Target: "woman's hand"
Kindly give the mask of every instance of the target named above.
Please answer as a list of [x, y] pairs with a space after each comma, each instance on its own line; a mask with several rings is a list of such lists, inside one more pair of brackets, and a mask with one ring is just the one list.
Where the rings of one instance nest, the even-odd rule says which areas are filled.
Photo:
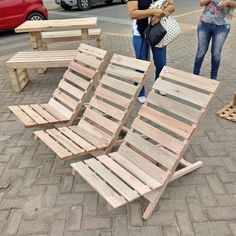
[[227, 7], [229, 2], [231, 1], [229, 0], [225, 0], [221, 1], [218, 5], [218, 8], [223, 9], [225, 7]]
[[151, 9], [152, 11], [153, 17], [156, 17], [160, 19], [161, 18], [165, 16], [166, 14], [166, 12], [164, 10], [160, 9]]
[[151, 19], [151, 25], [153, 25], [157, 24], [160, 20], [160, 18], [156, 16], [153, 16]]

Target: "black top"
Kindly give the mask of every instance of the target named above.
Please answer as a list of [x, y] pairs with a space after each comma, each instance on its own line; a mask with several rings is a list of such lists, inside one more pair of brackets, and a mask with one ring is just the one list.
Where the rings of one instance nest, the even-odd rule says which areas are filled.
[[[148, 18], [143, 18], [145, 19], [137, 20], [137, 28], [139, 32], [141, 35], [142, 37], [144, 34], [144, 32], [148, 25]], [[144, 10], [148, 9], [150, 5], [152, 2], [152, 0], [127, 0], [130, 1], [138, 1], [138, 10]]]

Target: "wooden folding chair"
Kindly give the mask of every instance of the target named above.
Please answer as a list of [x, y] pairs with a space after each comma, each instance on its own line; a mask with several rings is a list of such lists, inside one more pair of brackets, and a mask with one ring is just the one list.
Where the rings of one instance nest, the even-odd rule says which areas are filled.
[[[134, 58], [114, 54], [100, 82], [82, 117], [77, 126], [62, 127], [57, 129], [50, 129], [43, 131], [38, 131], [34, 132], [35, 135], [58, 155], [62, 159], [67, 159], [88, 154], [96, 155], [101, 154], [108, 153], [115, 145], [121, 130], [130, 113], [132, 108], [139, 93], [150, 73], [151, 69], [151, 63], [146, 61], [138, 60]], [[138, 85], [133, 85], [135, 81]]]
[[98, 85], [100, 75], [104, 70], [108, 57], [107, 51], [83, 44], [80, 44], [78, 51], [69, 66], [53, 95], [53, 96], [47, 104], [37, 104], [14, 106], [9, 106], [10, 111], [14, 113], [24, 124], [27, 127], [64, 124], [65, 125], [71, 125], [77, 116], [86, 100], [91, 93], [92, 89]]
[[[117, 151], [109, 154], [71, 164], [73, 170], [73, 174], [79, 174], [114, 208], [124, 205], [142, 196], [149, 200], [149, 204], [143, 216], [144, 219], [148, 219], [169, 182], [198, 168], [203, 164], [200, 161], [193, 164], [181, 159], [187, 147], [194, 132], [198, 126], [200, 120], [206, 112], [209, 105], [218, 87], [218, 82], [197, 76], [178, 70], [172, 68], [164, 67], [162, 71], [161, 76], [155, 83], [147, 98], [147, 102], [142, 106], [123, 142]], [[164, 97], [159, 95], [158, 91], [166, 92], [168, 95]], [[175, 171], [179, 164], [183, 164], [185, 167], [177, 171]]]

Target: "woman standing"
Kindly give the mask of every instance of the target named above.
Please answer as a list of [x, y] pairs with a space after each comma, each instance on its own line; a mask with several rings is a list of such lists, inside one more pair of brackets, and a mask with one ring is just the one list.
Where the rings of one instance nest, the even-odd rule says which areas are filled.
[[202, 64], [211, 39], [212, 42], [211, 49], [211, 73], [210, 75], [211, 79], [217, 79], [218, 71], [220, 65], [222, 48], [230, 30], [230, 24], [232, 20], [233, 15], [233, 11], [236, 6], [236, 0], [200, 0], [200, 6], [205, 6], [204, 10], [200, 18], [197, 31], [198, 39], [198, 47], [195, 59], [194, 67], [193, 72], [194, 74], [199, 75]]
[[[150, 59], [150, 47], [147, 41], [144, 37], [144, 32], [148, 25], [150, 16], [152, 24], [157, 24], [163, 16], [167, 16], [175, 11], [175, 8], [173, 0], [167, 0], [168, 4], [164, 10], [160, 9], [148, 9], [153, 0], [128, 0], [128, 10], [130, 18], [133, 19], [133, 45], [137, 59], [148, 60]], [[154, 47], [156, 46], [151, 46], [153, 57], [154, 63], [156, 68], [156, 72], [155, 79], [157, 79], [162, 69], [166, 63], [166, 47], [162, 48]], [[144, 86], [139, 95], [138, 100], [140, 103], [144, 103], [146, 99], [145, 95], [145, 91]]]

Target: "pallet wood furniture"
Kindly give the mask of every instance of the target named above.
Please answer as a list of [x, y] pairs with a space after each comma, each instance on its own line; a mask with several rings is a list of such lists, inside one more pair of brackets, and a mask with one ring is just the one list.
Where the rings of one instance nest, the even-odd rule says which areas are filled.
[[73, 59], [77, 51], [78, 50], [60, 50], [56, 51], [30, 51], [18, 52], [7, 61], [6, 64], [9, 73], [9, 77], [11, 81], [12, 87], [15, 92], [21, 92], [28, 83], [29, 82], [28, 69], [34, 68], [38, 69], [43, 68], [48, 68], [67, 67]]
[[[49, 43], [67, 41], [81, 41], [82, 39], [82, 37], [81, 30], [72, 30], [68, 31], [64, 31], [48, 32], [42, 32], [42, 38], [44, 43]], [[96, 46], [99, 48], [101, 48], [101, 29], [89, 29], [88, 32], [88, 37], [86, 41], [96, 40]]]
[[[147, 98], [147, 102], [142, 106], [139, 112], [118, 151], [105, 155], [99, 155], [94, 158], [70, 164], [73, 169], [73, 174], [79, 174], [114, 208], [122, 206], [138, 198], [143, 196], [150, 202], [143, 216], [144, 219], [148, 219], [154, 209], [166, 187], [169, 182], [198, 168], [203, 164], [199, 161], [193, 164], [182, 159], [184, 153], [190, 143], [192, 137], [208, 107], [218, 87], [218, 82], [197, 76], [178, 70], [172, 68], [164, 67], [159, 78], [155, 83]], [[158, 95], [160, 90], [169, 94], [165, 97]], [[176, 168], [180, 163], [186, 167], [176, 171]]]
[[[77, 125], [33, 132], [37, 138], [38, 138], [57, 154], [60, 159], [69, 159], [82, 156], [88, 154], [96, 155], [99, 153], [107, 153], [115, 146], [121, 130], [130, 113], [138, 95], [146, 79], [148, 78], [151, 71], [151, 63], [122, 55], [114, 54], [105, 72], [105, 74], [100, 81], [100, 83], [84, 112], [82, 117]], [[138, 85], [133, 85], [135, 81]]]
[[223, 118], [231, 121], [236, 122], [236, 91], [231, 102], [229, 103], [217, 112], [217, 115]]
[[29, 32], [30, 36], [30, 38], [33, 50], [42, 51], [47, 50], [46, 44], [43, 41], [42, 36], [42, 32], [60, 31], [81, 30], [81, 37], [84, 41], [85, 40], [89, 39], [89, 29], [94, 28], [96, 28], [97, 22], [97, 17], [91, 17], [87, 18], [65, 19], [56, 20], [34, 21], [27, 21], [22, 24], [15, 29], [15, 33]]
[[91, 94], [93, 87], [96, 86], [99, 81], [100, 75], [103, 71], [107, 61], [107, 51], [83, 44], [82, 43], [79, 47], [77, 52], [64, 75], [57, 88], [54, 92], [53, 96], [47, 104], [37, 104], [14, 106], [7, 107], [24, 123], [25, 127], [29, 127], [53, 125], [63, 124], [66, 125], [71, 125], [74, 120], [77, 116], [86, 100]]

